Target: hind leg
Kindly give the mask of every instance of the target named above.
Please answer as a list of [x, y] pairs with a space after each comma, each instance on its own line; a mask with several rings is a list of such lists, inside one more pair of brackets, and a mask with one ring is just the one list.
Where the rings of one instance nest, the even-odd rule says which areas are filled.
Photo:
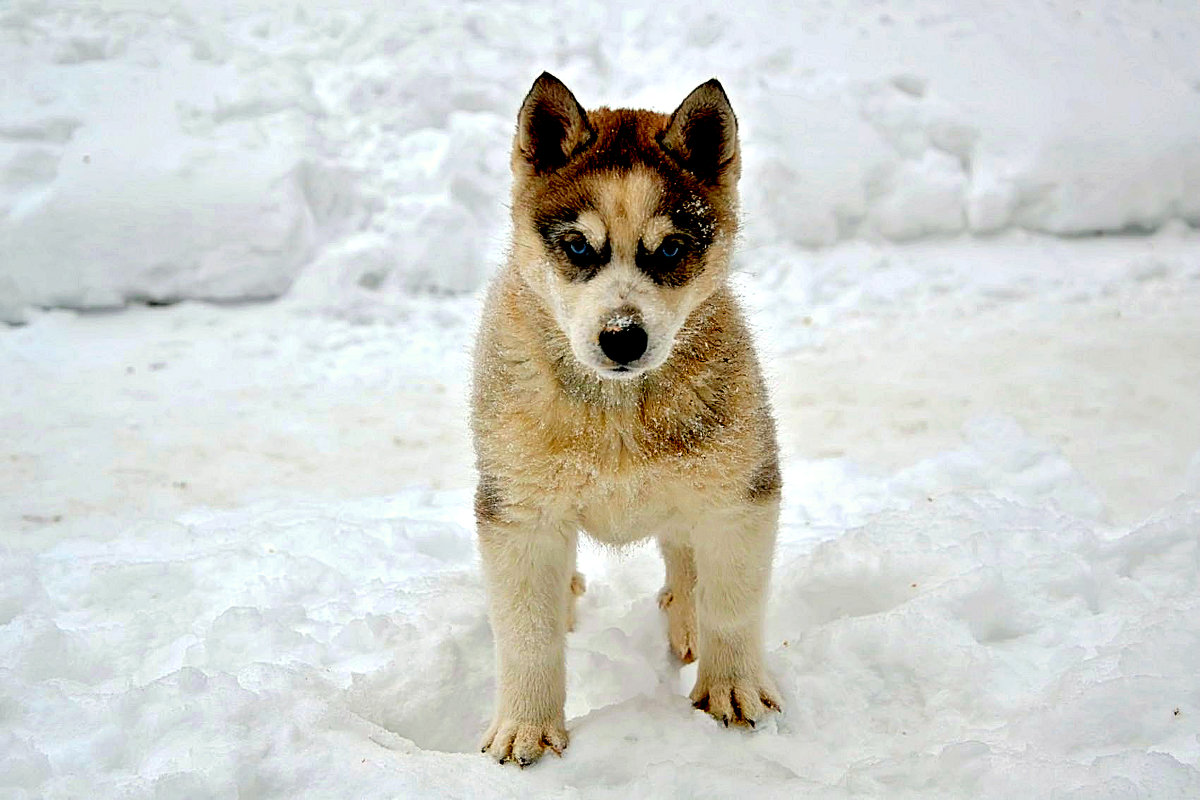
[[578, 598], [586, 592], [586, 583], [583, 575], [576, 570], [577, 556], [577, 543], [570, 548], [569, 574], [570, 576], [565, 597], [566, 601], [566, 630], [570, 632], [575, 630], [577, 615], [576, 611]]
[[567, 598], [567, 631], [574, 631], [576, 623], [577, 614], [576, 610], [578, 598], [586, 592], [586, 582], [583, 575], [577, 571], [574, 571], [569, 584], [569, 590]]
[[696, 570], [693, 552], [690, 546], [673, 543], [660, 539], [659, 543], [666, 569], [665, 585], [659, 594], [659, 605], [667, 615], [669, 644], [672, 652], [685, 664], [695, 660], [698, 654], [694, 591], [696, 582]]

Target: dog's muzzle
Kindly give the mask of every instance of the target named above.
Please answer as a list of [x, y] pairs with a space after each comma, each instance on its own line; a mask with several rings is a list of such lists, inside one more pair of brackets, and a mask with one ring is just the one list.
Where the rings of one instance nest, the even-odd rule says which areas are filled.
[[631, 364], [639, 359], [646, 352], [648, 344], [648, 335], [635, 314], [622, 310], [605, 323], [598, 336], [598, 344], [604, 355], [615, 363], [623, 366]]

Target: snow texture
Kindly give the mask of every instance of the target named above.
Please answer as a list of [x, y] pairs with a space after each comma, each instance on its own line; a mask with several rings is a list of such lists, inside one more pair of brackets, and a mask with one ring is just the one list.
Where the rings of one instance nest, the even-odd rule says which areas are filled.
[[[850, 3], [697, 8], [418, 4], [62, 3], [15, 0], [0, 7], [0, 313], [25, 325], [0, 328], [0, 798], [458, 797], [1180, 798], [1200, 795], [1200, 232], [1200, 8], [1193, 3]], [[779, 420], [786, 491], [766, 629], [769, 667], [785, 697], [786, 712], [755, 733], [726, 730], [686, 702], [695, 669], [672, 662], [656, 600], [663, 570], [653, 547], [580, 552], [588, 585], [568, 647], [568, 751], [526, 770], [500, 767], [475, 751], [491, 712], [494, 658], [473, 536], [471, 449], [466, 430], [469, 354], [481, 286], [504, 252], [508, 157], [515, 105], [542, 68], [561, 76], [583, 101], [669, 107], [715, 72], [733, 97], [745, 146], [745, 220], [737, 282], [756, 332]], [[252, 300], [283, 295], [277, 304], [184, 303], [95, 314], [136, 300]]]

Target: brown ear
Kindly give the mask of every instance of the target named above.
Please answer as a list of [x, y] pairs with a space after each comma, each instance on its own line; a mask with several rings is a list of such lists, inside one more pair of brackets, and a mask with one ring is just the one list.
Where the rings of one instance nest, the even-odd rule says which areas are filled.
[[544, 71], [534, 83], [524, 101], [518, 116], [517, 145], [519, 151], [537, 173], [552, 172], [562, 167], [594, 140], [595, 134], [588, 121], [586, 112], [566, 86], [550, 73]]
[[717, 184], [730, 175], [730, 168], [736, 161], [738, 153], [737, 121], [727, 96], [718, 80], [714, 78], [694, 89], [673, 113], [667, 127], [660, 136], [660, 143], [682, 166], [705, 183]]

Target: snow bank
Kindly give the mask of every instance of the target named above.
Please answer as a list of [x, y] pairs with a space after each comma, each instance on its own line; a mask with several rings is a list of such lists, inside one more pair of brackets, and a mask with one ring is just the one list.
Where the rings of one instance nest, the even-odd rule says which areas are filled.
[[106, 532], [84, 524], [46, 550], [6, 552], [0, 560], [0, 785], [14, 797], [131, 796], [389, 797], [566, 794], [583, 797], [724, 795], [752, 788], [767, 797], [1189, 796], [1200, 792], [1200, 745], [1190, 721], [1200, 714], [1200, 694], [1192, 679], [1200, 649], [1197, 529], [1200, 497], [1184, 497], [1143, 524], [1116, 531], [1036, 502], [1000, 498], [997, 484], [1071, 487], [1077, 480], [1068, 466], [1045, 470], [1045, 448], [1003, 422], [980, 423], [972, 448], [983, 493], [932, 493], [965, 459], [960, 453], [889, 478], [868, 479], [834, 463], [793, 461], [767, 627], [769, 663], [786, 697], [788, 712], [755, 734], [725, 730], [685, 700], [695, 669], [671, 662], [655, 597], [662, 566], [650, 547], [618, 555], [587, 547], [580, 558], [590, 586], [569, 646], [568, 752], [526, 771], [500, 768], [473, 751], [492, 707], [493, 655], [471, 532], [469, 492], [411, 489], [388, 498], [335, 503], [260, 503], [238, 511], [191, 511], [169, 521], [113, 522]]
[[260, 7], [183, 0], [165, 5], [12, 3], [2, 13], [0, 63], [8, 79], [0, 87], [0, 311], [13, 320], [25, 305], [95, 307], [142, 299], [271, 297], [303, 278], [295, 293], [304, 304], [342, 309], [411, 291], [463, 292], [477, 289], [504, 251], [508, 151], [516, 105], [538, 71], [553, 69], [589, 104], [635, 104], [670, 109], [698, 82], [718, 73], [740, 113], [746, 156], [747, 252], [782, 246], [823, 245], [849, 238], [900, 240], [1017, 228], [1060, 234], [1155, 229], [1170, 220], [1200, 221], [1200, 11], [1186, 3], [1152, 7], [1116, 0], [1095, 4], [979, 5], [953, 10], [930, 0], [884, 9], [868, 1], [782, 10], [769, 3], [670, 9], [561, 4], [550, 14], [534, 5], [472, 6], [343, 4], [336, 9], [277, 2]]
[[70, 10], [19, 4], [4, 11], [1, 68], [7, 77], [0, 89], [0, 269], [0, 311], [13, 318], [22, 304], [87, 308], [121, 306], [129, 299], [166, 302], [188, 297], [222, 300], [270, 298], [283, 293], [324, 242], [362, 217], [365, 206], [346, 171], [315, 148], [310, 133], [319, 109], [304, 69], [236, 45], [231, 32], [191, 27], [182, 12], [152, 15], [139, 11]]

